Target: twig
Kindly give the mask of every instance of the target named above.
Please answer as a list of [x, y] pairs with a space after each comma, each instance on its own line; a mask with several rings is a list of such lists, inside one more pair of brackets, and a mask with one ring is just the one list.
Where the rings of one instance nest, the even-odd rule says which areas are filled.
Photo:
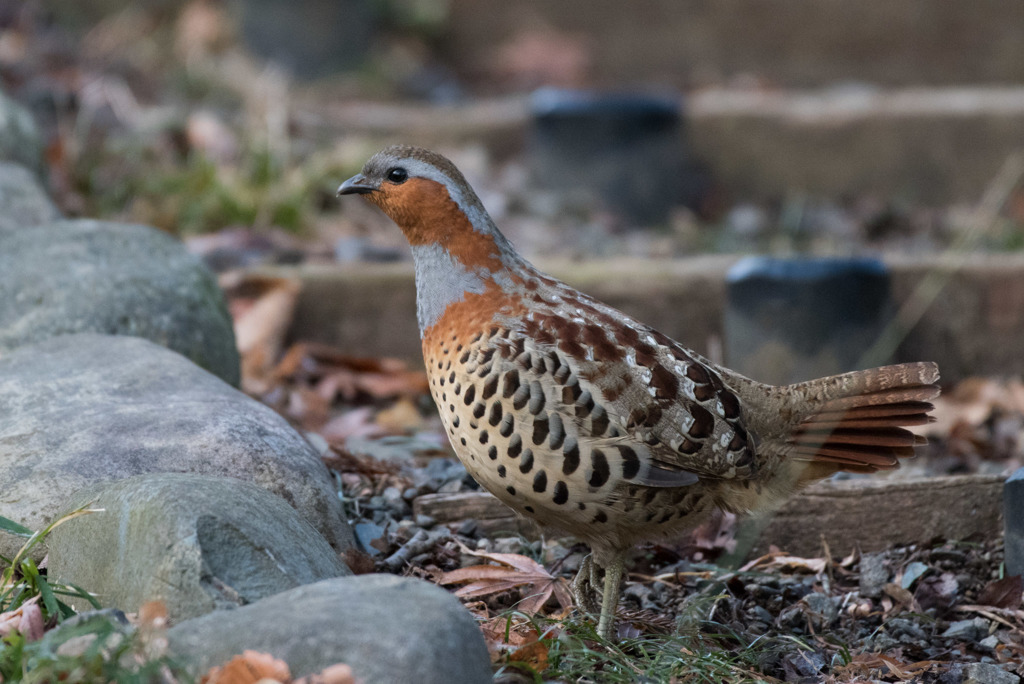
[[431, 549], [437, 544], [450, 538], [452, 534], [446, 529], [441, 528], [428, 532], [422, 529], [417, 531], [411, 539], [404, 544], [382, 563], [387, 570], [394, 572], [406, 565], [412, 558]]

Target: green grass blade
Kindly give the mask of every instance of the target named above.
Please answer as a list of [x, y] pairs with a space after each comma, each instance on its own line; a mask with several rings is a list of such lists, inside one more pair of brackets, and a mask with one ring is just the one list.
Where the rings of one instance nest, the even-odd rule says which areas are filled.
[[59, 595], [81, 598], [89, 602], [92, 607], [96, 609], [101, 609], [102, 607], [93, 594], [74, 584], [68, 583], [59, 585], [54, 588], [55, 593]]
[[52, 616], [56, 615], [60, 612], [57, 600], [47, 580], [43, 576], [38, 576], [36, 581], [38, 589], [48, 616]]
[[[0, 515], [0, 529], [7, 532], [18, 536], [27, 538], [32, 536], [33, 532], [29, 529], [18, 523]], [[7, 559], [4, 559], [5, 564], [9, 562]]]

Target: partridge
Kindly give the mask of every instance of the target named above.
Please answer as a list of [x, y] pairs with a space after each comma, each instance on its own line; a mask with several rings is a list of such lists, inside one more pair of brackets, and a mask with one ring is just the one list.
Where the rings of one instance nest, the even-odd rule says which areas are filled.
[[[638, 542], [674, 537], [695, 527], [716, 508], [740, 514], [769, 510], [806, 485], [839, 471], [868, 472], [894, 468], [924, 440], [904, 428], [929, 422], [939, 374], [935, 363], [910, 363], [848, 373], [788, 386], [764, 385], [711, 362], [654, 329], [546, 275], [524, 260], [496, 227], [476, 195], [453, 163], [437, 153], [410, 146], [391, 146], [372, 156], [359, 174], [341, 184], [338, 195], [359, 194], [386, 213], [403, 231], [414, 254], [418, 322], [431, 391], [454, 449], [472, 476], [504, 503], [524, 515], [577, 536], [591, 547], [593, 563], [605, 570], [597, 633], [610, 639], [626, 554]], [[574, 584], [578, 601], [588, 606], [594, 566], [586, 563]]]

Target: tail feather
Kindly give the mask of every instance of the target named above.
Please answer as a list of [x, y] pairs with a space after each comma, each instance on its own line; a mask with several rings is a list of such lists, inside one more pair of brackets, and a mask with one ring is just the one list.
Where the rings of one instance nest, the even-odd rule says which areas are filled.
[[808, 469], [805, 478], [816, 479], [840, 470], [867, 472], [897, 468], [900, 458], [913, 456], [915, 447], [925, 444], [926, 440], [905, 428], [932, 422], [930, 400], [939, 395], [937, 365], [929, 363], [914, 363], [855, 372], [789, 387], [812, 408], [799, 419], [786, 437], [787, 457], [812, 462], [816, 467]]

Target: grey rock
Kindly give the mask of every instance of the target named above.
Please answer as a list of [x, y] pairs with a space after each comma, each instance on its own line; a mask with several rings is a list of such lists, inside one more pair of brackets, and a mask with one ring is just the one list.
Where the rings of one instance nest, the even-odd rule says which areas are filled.
[[907, 618], [892, 618], [886, 622], [885, 626], [888, 631], [902, 643], [926, 642], [928, 638], [927, 634], [921, 626], [916, 622]]
[[983, 663], [972, 663], [965, 666], [966, 678], [963, 680], [963, 684], [1018, 684], [1020, 681], [1020, 677], [1007, 671], [996, 665]]
[[992, 651], [998, 646], [1000, 642], [998, 637], [993, 634], [983, 639], [978, 642], [978, 646], [985, 649]]
[[876, 598], [881, 595], [882, 589], [889, 579], [889, 573], [885, 553], [863, 554], [860, 561], [860, 572], [859, 591], [862, 596]]
[[91, 332], [143, 337], [176, 351], [235, 386], [239, 383], [240, 367], [231, 319], [216, 280], [196, 256], [189, 254], [177, 240], [151, 227], [86, 220], [67, 220], [4, 235], [0, 259], [0, 354], [30, 343], [58, 335]]
[[40, 184], [38, 177], [27, 168], [17, 163], [0, 161], [0, 238], [5, 238], [15, 231], [57, 220], [60, 216], [59, 212]]
[[0, 160], [18, 163], [42, 177], [44, 167], [43, 160], [43, 141], [38, 129], [29, 111], [0, 91]]
[[[279, 415], [173, 352], [140, 338], [83, 334], [61, 336], [0, 356], [0, 514], [39, 530], [64, 509], [73, 493], [91, 484], [154, 472], [187, 472], [235, 477], [252, 483], [285, 499], [339, 551], [353, 544], [352, 532], [344, 521], [332, 478], [313, 448]], [[5, 534], [0, 539], [0, 553], [9, 557], [20, 540]]]
[[486, 646], [472, 616], [447, 592], [422, 580], [386, 575], [365, 575], [324, 581], [300, 587], [231, 611], [219, 611], [178, 624], [168, 631], [170, 652], [199, 674], [248, 648], [266, 652], [287, 662], [294, 677], [313, 673], [335, 663], [348, 663], [356, 677], [368, 683], [470, 684], [490, 682], [492, 675]]
[[163, 600], [172, 622], [199, 616], [218, 608], [241, 606], [290, 588], [352, 573], [320, 534], [282, 499], [254, 485], [234, 478], [175, 473], [154, 473], [87, 488], [74, 495], [68, 510], [89, 506], [99, 511], [72, 519], [54, 529], [49, 539], [49, 573], [63, 582], [76, 584], [98, 595], [103, 604], [134, 613], [146, 601]]
[[977, 617], [977, 618], [954, 621], [950, 625], [940, 637], [971, 641], [977, 641], [983, 638], [988, 634], [989, 624], [984, 618]]
[[373, 546], [372, 542], [383, 537], [385, 531], [383, 527], [371, 522], [361, 522], [354, 525], [354, 529], [355, 535], [361, 549], [372, 557], [380, 555], [382, 552]]
[[817, 592], [812, 592], [805, 596], [802, 600], [806, 605], [808, 613], [808, 619], [814, 629], [820, 631], [828, 628], [838, 619], [838, 603], [836, 598]]

